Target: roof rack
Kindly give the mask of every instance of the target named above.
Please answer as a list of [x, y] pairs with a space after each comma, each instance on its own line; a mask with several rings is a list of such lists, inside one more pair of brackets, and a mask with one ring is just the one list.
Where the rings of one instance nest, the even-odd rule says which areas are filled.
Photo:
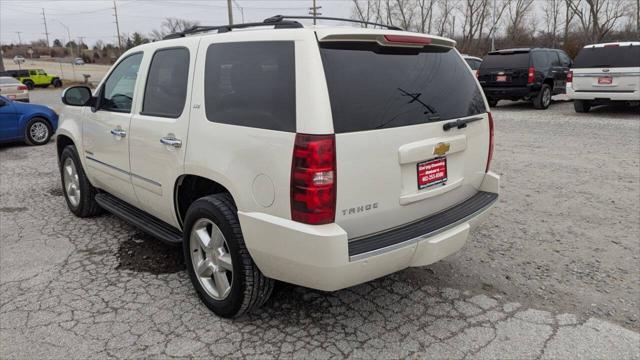
[[248, 23], [232, 24], [217, 26], [195, 26], [180, 32], [170, 34], [164, 37], [163, 40], [179, 38], [194, 34], [203, 32], [216, 31], [219, 33], [224, 33], [236, 29], [264, 26], [274, 26], [275, 29], [286, 28], [301, 28], [304, 26], [297, 21], [293, 21], [290, 19], [314, 19], [340, 21], [358, 23], [383, 27], [393, 30], [403, 30], [400, 28], [395, 26], [351, 19], [330, 17], [310, 16], [298, 16], [276, 15], [277, 16], [270, 17], [260, 22]]
[[393, 30], [404, 30], [401, 28], [396, 26], [377, 23], [359, 20], [343, 18], [332, 17], [316, 16], [299, 16], [279, 15], [274, 16], [264, 20], [264, 23], [272, 22], [276, 23], [280, 21], [285, 21], [285, 19], [312, 19], [327, 20], [348, 22], [364, 24], [369, 25], [378, 26]]

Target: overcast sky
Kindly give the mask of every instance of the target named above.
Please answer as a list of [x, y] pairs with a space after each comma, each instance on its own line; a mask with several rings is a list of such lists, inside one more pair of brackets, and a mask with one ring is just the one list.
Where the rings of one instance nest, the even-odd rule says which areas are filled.
[[[42, 11], [43, 7], [46, 16], [50, 42], [57, 38], [67, 42], [68, 38], [64, 24], [68, 27], [72, 38], [78, 42], [78, 37], [83, 36], [86, 43], [93, 45], [96, 41], [115, 42], [116, 30], [112, 0], [0, 0], [0, 43], [18, 43], [18, 31], [23, 43], [45, 38]], [[121, 34], [137, 32], [148, 34], [154, 29], [159, 29], [161, 21], [168, 17], [174, 17], [197, 21], [204, 25], [228, 24], [226, 0], [116, 0]], [[244, 22], [259, 21], [276, 14], [299, 15], [307, 15], [308, 9], [312, 4], [312, 0], [234, 0], [234, 22], [242, 22], [240, 7], [244, 10]], [[322, 7], [321, 11], [324, 16], [351, 17], [351, 0], [317, 0], [317, 4]]]

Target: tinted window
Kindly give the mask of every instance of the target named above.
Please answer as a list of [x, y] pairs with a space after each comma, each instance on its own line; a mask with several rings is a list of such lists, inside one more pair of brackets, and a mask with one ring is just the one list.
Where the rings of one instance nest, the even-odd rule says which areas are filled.
[[560, 51], [558, 52], [560, 59], [561, 65], [565, 67], [567, 67], [571, 66], [571, 59], [567, 54], [562, 51]]
[[471, 59], [467, 58], [465, 60], [472, 70], [477, 70], [479, 67], [481, 63], [481, 61], [475, 59]]
[[321, 53], [329, 91], [335, 133], [353, 132], [413, 125], [467, 116], [485, 112], [484, 102], [474, 78], [455, 50], [438, 48], [413, 49], [381, 47], [374, 43], [336, 43], [321, 44]]
[[129, 56], [120, 62], [111, 73], [105, 83], [101, 94], [100, 105], [100, 109], [104, 110], [120, 112], [130, 112], [133, 98], [135, 84], [140, 63], [142, 59], [142, 53], [138, 53]]
[[151, 62], [146, 84], [145, 89], [143, 105], [141, 114], [148, 115], [170, 117], [177, 118], [182, 114], [185, 104], [187, 89], [189, 66], [189, 51], [185, 48], [173, 48], [159, 50], [155, 52]]
[[610, 47], [588, 48], [584, 48], [580, 51], [575, 59], [573, 67], [576, 68], [589, 68], [612, 67], [640, 67], [640, 46], [612, 46]]
[[480, 68], [486, 69], [497, 68], [512, 68], [517, 67], [522, 68], [529, 67], [529, 53], [527, 52], [525, 53], [511, 53], [501, 54], [503, 53], [490, 54], [484, 57]]
[[532, 63], [535, 68], [545, 68], [550, 66], [551, 59], [550, 58], [551, 53], [544, 51], [533, 51], [531, 54]]
[[296, 128], [295, 105], [295, 74], [294, 43], [290, 41], [272, 41], [270, 42], [250, 42], [211, 44], [207, 50], [205, 72], [205, 109], [208, 120], [221, 123], [283, 131], [294, 132]]

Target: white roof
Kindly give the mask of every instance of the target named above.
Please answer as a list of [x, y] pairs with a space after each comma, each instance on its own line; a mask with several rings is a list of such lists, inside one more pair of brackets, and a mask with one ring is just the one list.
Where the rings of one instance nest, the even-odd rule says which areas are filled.
[[640, 46], [640, 42], [638, 41], [630, 41], [628, 42], [612, 42], [608, 43], [592, 44], [584, 46], [584, 48], [598, 48], [602, 47], [615, 45], [622, 46]]

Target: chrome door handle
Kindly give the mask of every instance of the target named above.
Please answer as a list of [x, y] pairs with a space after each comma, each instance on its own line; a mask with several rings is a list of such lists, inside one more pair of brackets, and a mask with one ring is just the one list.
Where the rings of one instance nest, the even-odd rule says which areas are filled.
[[179, 139], [175, 138], [175, 136], [169, 135], [168, 136], [162, 137], [160, 140], [161, 143], [165, 145], [174, 147], [175, 148], [180, 148], [182, 145], [182, 141]]
[[121, 128], [115, 128], [117, 129], [112, 129], [110, 132], [112, 135], [123, 138], [126, 137], [126, 131]]

